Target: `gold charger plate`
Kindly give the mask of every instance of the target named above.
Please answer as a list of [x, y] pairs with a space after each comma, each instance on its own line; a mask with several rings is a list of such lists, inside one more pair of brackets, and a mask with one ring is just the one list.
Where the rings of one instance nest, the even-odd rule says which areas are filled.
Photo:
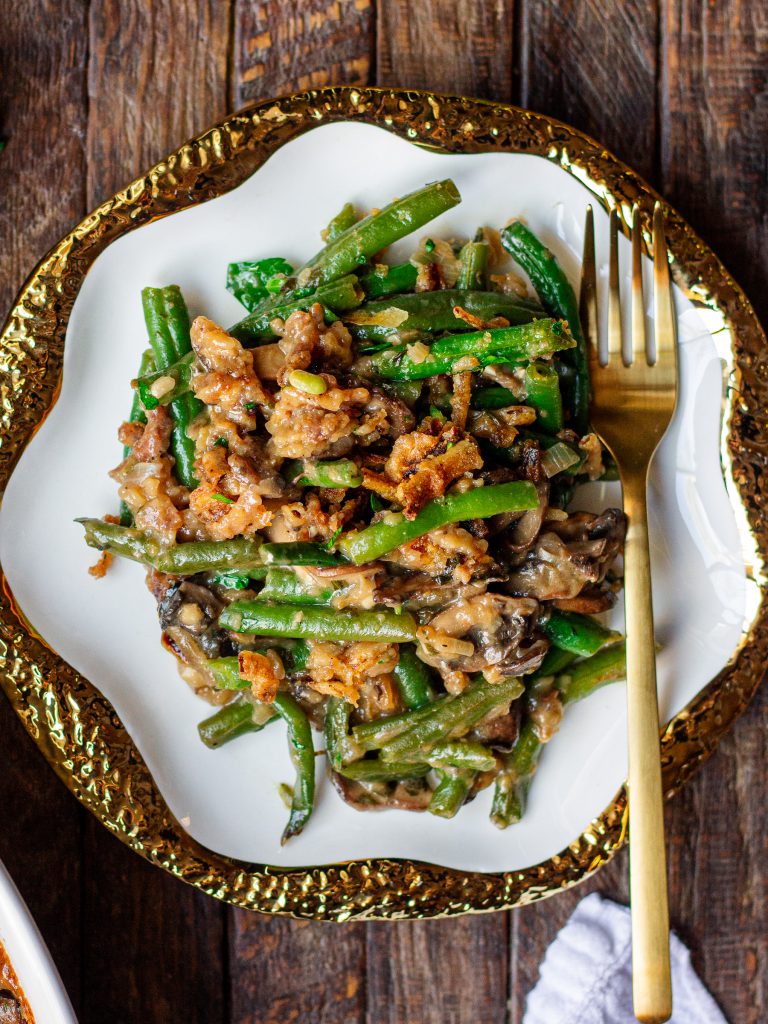
[[[626, 839], [627, 799], [623, 787], [605, 811], [560, 854], [524, 870], [506, 873], [467, 872], [408, 860], [377, 859], [294, 869], [278, 869], [223, 857], [195, 842], [170, 813], [136, 747], [106, 698], [44, 643], [19, 611], [4, 575], [0, 597], [0, 682], [31, 736], [70, 791], [124, 842], [151, 862], [213, 896], [249, 909], [313, 919], [343, 920], [421, 918], [509, 908], [542, 899], [583, 880], [610, 860]], [[86, 272], [107, 245], [133, 228], [223, 194], [240, 184], [283, 144], [320, 124], [355, 120], [376, 125], [417, 144], [450, 152], [523, 152], [551, 160], [576, 177], [604, 208], [617, 207], [626, 223], [634, 202], [647, 214], [659, 197], [643, 180], [586, 135], [550, 118], [505, 105], [416, 91], [334, 88], [308, 92], [261, 103], [228, 118], [173, 153], [85, 218], [40, 262], [24, 286], [0, 336], [3, 399], [0, 432], [0, 484], [3, 488], [21, 453], [57, 399], [68, 318]], [[746, 297], [713, 253], [673, 209], [664, 204], [675, 280], [703, 314], [724, 360], [721, 461], [726, 485], [747, 553], [752, 621], [726, 668], [664, 729], [662, 748], [665, 793], [674, 794], [709, 755], [755, 693], [768, 657], [768, 614], [762, 592], [768, 545], [768, 521], [760, 506], [766, 487], [752, 446], [768, 400], [768, 378], [759, 371], [767, 350], [765, 335]]]

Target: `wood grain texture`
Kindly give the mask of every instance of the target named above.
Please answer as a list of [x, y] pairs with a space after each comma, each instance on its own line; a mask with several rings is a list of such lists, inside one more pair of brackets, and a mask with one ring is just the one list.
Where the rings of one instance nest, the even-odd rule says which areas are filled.
[[[0, 159], [2, 183], [0, 190], [1, 243], [0, 248], [0, 303], [4, 314], [33, 264], [80, 218], [84, 208], [86, 160], [83, 144], [87, 120], [87, 93], [85, 69], [87, 50], [86, 7], [78, 0], [32, 0], [3, 5], [0, 27], [0, 136], [6, 143]], [[56, 33], [41, 31], [40, 25], [56, 23]]]
[[49, 948], [76, 1011], [79, 1007], [82, 972], [81, 951], [81, 834], [85, 812], [56, 778], [41, 754], [33, 745], [4, 695], [0, 693], [0, 859], [6, 866], [28, 906]]
[[513, 48], [513, 0], [487, 0], [483, 3], [467, 3], [460, 0], [424, 0], [416, 4], [405, 0], [379, 0], [377, 7], [377, 84], [410, 88], [426, 88], [449, 93], [458, 93], [509, 101], [512, 88]]
[[374, 17], [373, 0], [235, 0], [234, 29], [235, 107], [272, 95], [316, 87], [340, 84], [353, 85], [368, 84], [373, 47]]
[[509, 968], [508, 914], [495, 914], [440, 921], [369, 924], [368, 929], [368, 1024], [401, 1024], [412, 1021], [422, 1024], [497, 1024], [505, 1019]]
[[233, 910], [230, 915], [231, 1024], [305, 1024], [362, 1024], [365, 1019], [366, 982], [365, 925], [335, 925], [255, 916], [244, 911]]
[[763, 256], [768, 236], [768, 165], [766, 161], [766, 135], [768, 131], [768, 4], [741, 0], [704, 5], [686, 0], [663, 0], [662, 11], [661, 66], [660, 70], [661, 176], [665, 193], [720, 255], [753, 300], [764, 322], [768, 317], [768, 295], [764, 286], [765, 268]]
[[[3, 5], [0, 32], [0, 136], [6, 145], [0, 156], [0, 316], [4, 317], [25, 277], [38, 259], [84, 213], [85, 154], [83, 144], [87, 114], [85, 59], [87, 51], [86, 13], [83, 4], [73, 0], [40, 0]], [[77, 1009], [80, 998], [81, 961], [80, 948], [81, 832], [85, 814], [57, 779], [29, 739], [4, 696], [0, 695], [0, 854], [37, 921]], [[40, 25], [56, 22], [56, 33], [40, 31]]]
[[591, 134], [653, 183], [656, 145], [656, 98], [657, 15], [656, 0], [626, 0], [620, 4], [609, 0], [567, 0], [541, 3], [537, 0], [519, 0], [515, 90], [515, 103], [559, 118]]
[[228, 111], [229, 5], [216, 0], [97, 0], [90, 5], [88, 86], [90, 106], [87, 137], [89, 209], [130, 181], [170, 151]]
[[87, 825], [82, 912], [83, 950], [83, 992], [80, 1024], [183, 1021], [187, 1024], [229, 1024], [224, 979], [226, 975], [225, 906], [147, 864], [109, 834], [95, 819], [90, 818]]

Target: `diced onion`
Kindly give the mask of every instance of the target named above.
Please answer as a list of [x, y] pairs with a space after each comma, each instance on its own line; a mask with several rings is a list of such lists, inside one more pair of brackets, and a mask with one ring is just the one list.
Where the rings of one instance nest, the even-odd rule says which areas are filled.
[[550, 478], [580, 462], [580, 457], [571, 446], [563, 442], [557, 442], [542, 455], [541, 467], [546, 476]]

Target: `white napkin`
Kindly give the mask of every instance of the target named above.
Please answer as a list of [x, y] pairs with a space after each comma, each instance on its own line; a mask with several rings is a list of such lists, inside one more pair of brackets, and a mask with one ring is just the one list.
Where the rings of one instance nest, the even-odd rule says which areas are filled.
[[[631, 935], [629, 910], [593, 892], [583, 899], [547, 951], [541, 967], [539, 980], [527, 999], [523, 1024], [636, 1024], [632, 1007], [631, 962]], [[674, 1011], [670, 1024], [727, 1024], [725, 1017], [694, 971], [688, 950], [675, 934], [671, 934], [671, 962]]]

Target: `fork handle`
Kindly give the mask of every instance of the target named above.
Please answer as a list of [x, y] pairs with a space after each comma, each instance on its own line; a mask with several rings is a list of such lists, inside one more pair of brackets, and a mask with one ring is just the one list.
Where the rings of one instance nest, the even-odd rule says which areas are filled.
[[625, 549], [625, 598], [628, 713], [630, 876], [633, 970], [633, 1002], [636, 1018], [646, 1024], [661, 1024], [669, 1019], [672, 1009], [669, 949], [669, 925], [655, 654], [646, 496], [647, 472], [643, 471], [624, 480], [624, 506], [628, 521]]

